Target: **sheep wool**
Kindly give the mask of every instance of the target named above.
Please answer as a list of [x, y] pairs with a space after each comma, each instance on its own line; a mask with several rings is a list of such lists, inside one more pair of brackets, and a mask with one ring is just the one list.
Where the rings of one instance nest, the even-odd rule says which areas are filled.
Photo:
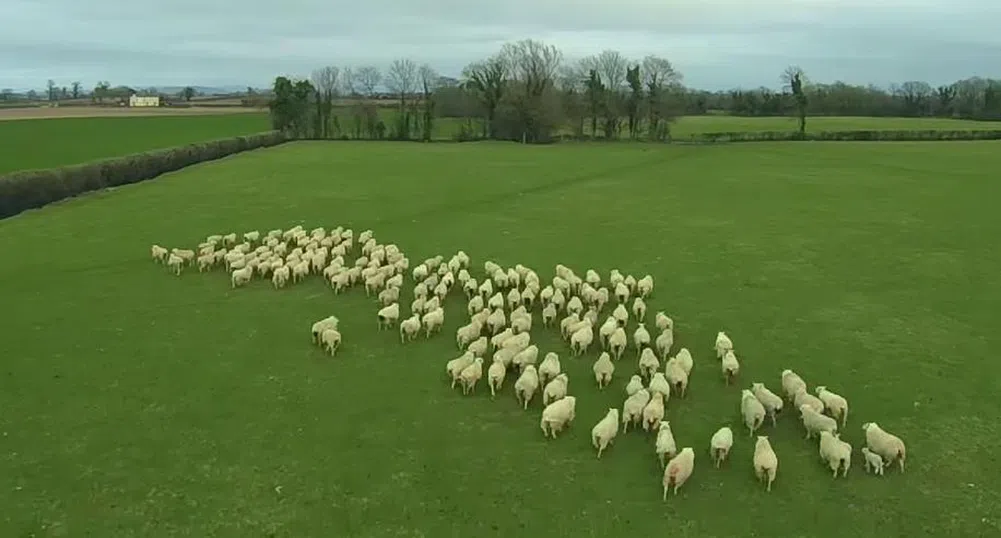
[[529, 345], [528, 347], [518, 352], [514, 357], [512, 363], [520, 372], [526, 365], [533, 365], [538, 361], [539, 350], [536, 345]]
[[651, 393], [658, 393], [663, 395], [667, 398], [669, 398], [671, 390], [671, 385], [666, 378], [664, 373], [660, 372], [655, 372], [650, 380], [649, 389]]
[[[440, 331], [441, 328], [444, 322], [444, 308], [439, 307], [423, 315], [421, 320], [426, 330], [426, 338], [430, 338], [433, 333]], [[398, 303], [394, 303], [397, 307], [398, 311]]]
[[819, 451], [821, 459], [826, 462], [836, 478], [839, 470], [843, 469], [842, 477], [846, 476], [851, 463], [852, 446], [848, 443], [840, 440], [839, 436], [828, 431], [820, 432]]
[[693, 358], [690, 352], [687, 348], [681, 348], [678, 352], [674, 359], [687, 375], [690, 375], [694, 364]]
[[710, 451], [715, 465], [718, 469], [726, 460], [729, 452], [733, 444], [733, 433], [730, 427], [721, 427], [712, 437], [710, 443]]
[[482, 376], [483, 370], [483, 357], [476, 357], [472, 364], [471, 364], [461, 371], [460, 376], [464, 395], [471, 394], [474, 392], [476, 384]]
[[665, 412], [665, 398], [663, 394], [658, 392], [651, 392], [651, 398], [643, 410], [643, 419], [642, 426], [645, 432], [655, 431], [661, 421], [663, 420]]
[[246, 284], [251, 280], [253, 273], [253, 267], [248, 266], [241, 269], [234, 270], [231, 275], [231, 279], [232, 287], [235, 288]]
[[311, 327], [311, 336], [314, 343], [320, 343], [320, 336], [323, 331], [327, 329], [338, 329], [339, 319], [332, 315], [315, 322]]
[[834, 418], [840, 420], [842, 427], [846, 426], [848, 414], [848, 401], [843, 397], [826, 389], [826, 386], [817, 386], [815, 389], [817, 395], [824, 405], [825, 410], [831, 414]]
[[482, 336], [468, 345], [467, 351], [478, 357], [484, 356], [487, 351], [489, 347], [489, 342], [487, 338]]
[[544, 384], [561, 373], [561, 365], [559, 357], [555, 352], [548, 352], [539, 367], [538, 372], [541, 383]]
[[795, 401], [795, 395], [801, 390], [806, 391], [807, 386], [801, 377], [792, 370], [786, 369], [781, 373], [781, 384], [786, 398], [791, 401]]
[[881, 456], [872, 451], [867, 447], [862, 447], [861, 451], [864, 457], [865, 469], [867, 473], [871, 472], [882, 477], [884, 470], [884, 464]]
[[176, 276], [180, 276], [184, 263], [184, 259], [179, 256], [175, 255], [177, 254], [170, 253], [167, 259], [167, 266], [172, 269]]
[[635, 317], [641, 322], [644, 320], [647, 307], [645, 301], [640, 297], [636, 297], [633, 302], [632, 311]]
[[762, 425], [766, 413], [762, 404], [757, 399], [750, 390], [744, 389], [741, 396], [741, 413], [745, 424], [749, 430], [749, 436], [753, 436], [756, 430]]
[[655, 325], [658, 329], [662, 331], [670, 329], [673, 331], [673, 320], [669, 317], [662, 311], [658, 311], [655, 316]]
[[599, 389], [605, 388], [611, 382], [615, 367], [608, 352], [602, 352], [598, 359], [594, 364], [592, 369]]
[[751, 391], [762, 404], [773, 423], [773, 426], [777, 425], [776, 416], [783, 408], [783, 400], [771, 391], [762, 383], [754, 382], [751, 387]]
[[628, 341], [625, 330], [620, 326], [616, 326], [608, 338], [608, 346], [612, 354], [616, 360], [620, 360], [627, 346]]
[[166, 248], [154, 244], [151, 248], [151, 258], [155, 261], [159, 263], [164, 263], [167, 259], [169, 252]]
[[733, 349], [733, 344], [730, 338], [723, 331], [719, 331], [716, 338], [715, 347], [717, 358], [722, 359], [726, 352]]
[[618, 304], [612, 313], [612, 317], [614, 317], [618, 323], [620, 327], [625, 327], [628, 321], [629, 315], [628, 310], [622, 304]]
[[593, 427], [591, 432], [592, 444], [598, 451], [597, 457], [600, 459], [603, 452], [613, 441], [618, 434], [619, 426], [619, 410], [616, 408], [609, 408], [604, 418]]
[[651, 337], [644, 324], [640, 322], [633, 335], [633, 342], [637, 352], [638, 357], [642, 351], [649, 348], [651, 341]]
[[592, 286], [596, 288], [600, 285], [601, 281], [601, 277], [597, 272], [592, 269], [588, 269], [585, 274], [585, 281]]
[[516, 399], [520, 405], [521, 403], [526, 410], [540, 384], [540, 380], [535, 365], [530, 364], [524, 367], [522, 373], [516, 381], [514, 386]]
[[803, 405], [807, 405], [814, 409], [816, 412], [821, 413], [824, 411], [825, 407], [822, 400], [808, 393], [804, 385], [794, 396], [793, 399], [794, 404], [797, 409]]
[[641, 376], [637, 375], [633, 375], [630, 379], [625, 388], [627, 396], [631, 396], [640, 390], [644, 388]]
[[826, 431], [833, 433], [837, 431], [837, 421], [834, 419], [823, 414], [807, 404], [803, 404], [799, 407], [801, 414], [801, 419], [806, 431], [806, 439], [810, 439], [814, 435]]
[[724, 379], [728, 386], [734, 378], [738, 375], [740, 366], [736, 356], [732, 349], [725, 351], [721, 361], [721, 368]]
[[687, 386], [689, 378], [684, 368], [675, 356], [666, 362], [664, 375], [671, 386], [683, 399], [687, 390]]
[[660, 363], [652, 349], [648, 348], [644, 348], [640, 356], [638, 365], [640, 373], [643, 378], [650, 379], [654, 373], [659, 369]]
[[572, 296], [566, 305], [567, 312], [574, 314], [579, 314], [583, 312], [584, 307], [582, 302], [580, 298], [576, 296]]
[[627, 398], [624, 403], [621, 418], [623, 425], [623, 431], [626, 432], [630, 424], [634, 425], [642, 420], [643, 416], [643, 410], [649, 402], [651, 398], [650, 393], [645, 389], [641, 389]]
[[326, 328], [321, 332], [320, 339], [321, 343], [325, 349], [329, 352], [331, 356], [334, 356], [339, 348], [341, 341], [341, 333], [334, 328]]
[[890, 466], [896, 460], [902, 473], [904, 472], [906, 455], [906, 448], [902, 439], [884, 430], [875, 422], [864, 423], [862, 427], [866, 437], [866, 445], [869, 450], [877, 454], [882, 458], [885, 467]]
[[636, 282], [636, 289], [639, 296], [645, 299], [651, 294], [654, 288], [654, 281], [651, 275], [647, 274]]
[[557, 435], [563, 428], [574, 420], [576, 399], [574, 396], [567, 396], [546, 406], [542, 413], [542, 417], [540, 421], [540, 427], [546, 436], [555, 439]]
[[655, 450], [658, 460], [662, 467], [666, 467], [668, 461], [677, 454], [677, 449], [675, 440], [670, 425], [669, 421], [662, 420], [657, 430], [657, 435], [655, 443]]
[[692, 473], [694, 468], [694, 450], [690, 447], [685, 447], [673, 458], [669, 461], [664, 470], [663, 481], [663, 500], [666, 502], [669, 489], [673, 488], [673, 494], [677, 496], [679, 488], [688, 480]]
[[772, 484], [777, 476], [778, 459], [773, 449], [767, 436], [757, 436], [753, 458], [753, 466], [757, 479], [766, 483], [766, 491], [770, 491]]
[[575, 356], [580, 356], [586, 353], [593, 340], [593, 331], [591, 325], [585, 319], [586, 326], [575, 331], [571, 337], [571, 347], [572, 351]]
[[401, 343], [405, 343], [409, 340], [412, 341], [415, 339], [421, 328], [421, 322], [419, 317], [415, 314], [408, 318], [407, 318], [400, 323], [400, 333]]
[[662, 360], [667, 360], [671, 347], [673, 346], [674, 340], [673, 330], [669, 329], [665, 329], [661, 333], [655, 340], [654, 344]]
[[393, 303], [395, 304], [380, 309], [377, 314], [379, 325], [378, 324], [380, 330], [385, 327], [391, 327], [399, 318], [400, 312], [399, 303]]

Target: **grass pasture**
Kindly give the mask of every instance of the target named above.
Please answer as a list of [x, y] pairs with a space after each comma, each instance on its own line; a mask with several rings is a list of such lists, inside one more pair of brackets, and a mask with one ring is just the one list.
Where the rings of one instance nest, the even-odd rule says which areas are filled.
[[[533, 147], [496, 143], [441, 145], [302, 142], [203, 164], [148, 182], [76, 198], [0, 222], [0, 252], [12, 253], [0, 267], [0, 294], [5, 302], [4, 375], [0, 376], [0, 507], [0, 536], [650, 536], [665, 532], [684, 537], [776, 536], [841, 537], [848, 529], [857, 536], [986, 536], [998, 534], [999, 476], [993, 453], [1000, 415], [994, 399], [1000, 369], [989, 353], [1001, 344], [997, 331], [1001, 222], [991, 199], [1001, 158], [996, 143], [764, 144], [699, 147], [579, 144]], [[376, 305], [358, 288], [338, 297], [317, 277], [279, 292], [261, 280], [233, 291], [224, 272], [173, 276], [147, 259], [150, 243], [191, 247], [209, 234], [295, 225], [372, 228], [381, 241], [397, 243], [413, 261], [465, 249], [479, 278], [484, 260], [528, 265], [550, 279], [555, 264], [653, 275], [657, 284], [649, 309], [670, 311], [676, 322], [676, 346], [688, 346], [696, 359], [687, 400], [671, 397], [667, 414], [679, 445], [696, 448], [696, 471], [679, 495], [663, 503], [652, 437], [623, 433], [600, 461], [589, 443], [589, 431], [610, 406], [621, 406], [636, 355], [626, 354], [606, 392], [596, 390], [590, 368], [598, 352], [574, 360], [552, 330], [532, 329], [541, 351], [558, 351], [578, 402], [576, 422], [556, 441], [545, 441], [539, 430], [540, 402], [523, 412], [512, 398], [513, 375], [495, 402], [482, 383], [472, 398], [449, 390], [442, 365], [455, 356], [454, 330], [466, 321], [463, 300], [452, 294], [442, 335], [403, 347], [397, 334], [376, 330]], [[787, 367], [848, 397], [853, 409], [844, 438], [857, 449], [848, 478], [833, 481], [791, 413], [766, 430], [781, 461], [772, 493], [755, 484], [750, 464], [753, 445], [739, 425], [739, 387], [724, 387], [710, 346], [720, 327], [730, 334], [742, 359], [741, 386], [760, 379], [778, 391], [780, 370]], [[863, 474], [861, 422], [873, 420], [905, 439], [909, 470], [876, 478]], [[309, 324], [333, 312], [341, 318], [342, 350], [333, 360], [309, 344]], [[711, 433], [725, 423], [734, 426], [737, 440], [726, 469], [713, 470], [706, 450]]]
[[267, 115], [259, 113], [242, 113], [238, 114], [137, 116], [133, 117], [86, 117], [12, 120], [0, 121], [0, 137], [4, 142], [0, 160], [0, 174], [18, 170], [57, 167], [199, 142], [262, 132], [270, 128]]

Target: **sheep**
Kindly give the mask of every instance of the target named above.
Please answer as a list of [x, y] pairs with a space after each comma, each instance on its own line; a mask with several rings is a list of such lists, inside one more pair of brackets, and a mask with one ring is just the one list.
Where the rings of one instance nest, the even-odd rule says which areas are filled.
[[522, 372], [514, 386], [516, 399], [526, 410], [540, 384], [540, 380], [535, 366], [530, 364], [524, 367]]
[[644, 324], [640, 322], [633, 335], [633, 342], [637, 352], [637, 358], [644, 350], [648, 349], [651, 341], [651, 337]]
[[470, 344], [466, 348], [468, 352], [472, 353], [476, 356], [484, 356], [488, 349], [489, 343], [487, 338], [482, 336]]
[[836, 478], [839, 470], [843, 468], [842, 477], [846, 476], [851, 464], [852, 446], [848, 443], [840, 440], [839, 436], [828, 431], [822, 431], [820, 434], [819, 453], [822, 460], [826, 462], [833, 473], [833, 477]]
[[636, 290], [640, 297], [645, 298], [649, 296], [652, 292], [654, 288], [654, 281], [651, 275], [647, 274], [636, 282]]
[[630, 379], [625, 388], [627, 396], [631, 396], [640, 390], [644, 388], [642, 381], [642, 378], [638, 375], [633, 375]]
[[508, 368], [512, 363], [514, 358], [518, 352], [518, 350], [513, 348], [503, 348], [496, 351], [493, 356], [493, 360], [499, 360], [503, 363], [505, 368]]
[[308, 261], [301, 261], [292, 267], [292, 281], [295, 282], [300, 281], [306, 277], [309, 273], [309, 268], [310, 266]]
[[171, 254], [175, 254], [177, 256], [183, 259], [185, 263], [190, 263], [194, 260], [196, 255], [194, 251], [189, 249], [179, 249], [175, 248], [171, 250]]
[[895, 460], [898, 461], [901, 473], [903, 473], [905, 468], [906, 448], [904, 442], [898, 437], [884, 430], [876, 422], [868, 422], [863, 424], [862, 428], [865, 433], [866, 439], [866, 447], [871, 451], [881, 457], [884, 463], [884, 467], [889, 467]]
[[753, 382], [751, 386], [751, 391], [762, 404], [773, 423], [773, 427], [777, 425], [776, 416], [783, 409], [783, 400], [767, 388], [763, 383]]
[[167, 259], [167, 266], [172, 269], [177, 276], [180, 276], [184, 263], [184, 259], [179, 256], [175, 255], [177, 254], [170, 253]]
[[604, 306], [609, 302], [609, 290], [604, 287], [599, 287], [595, 295], [595, 306], [599, 312], [600, 311], [603, 310]]
[[440, 331], [444, 321], [444, 309], [439, 307], [425, 314], [421, 319], [422, 323], [426, 330], [426, 338], [430, 338], [433, 333]]
[[[467, 311], [470, 316], [484, 308], [484, 302], [481, 296], [475, 295], [467, 302]], [[419, 301], [422, 298], [418, 298]]]
[[531, 331], [532, 325], [532, 315], [528, 313], [517, 315], [513, 313], [509, 318], [511, 328], [517, 333], [527, 333]]
[[649, 348], [644, 348], [644, 349], [640, 356], [638, 366], [642, 377], [646, 379], [650, 379], [654, 373], [659, 369], [660, 365], [655, 353]]
[[[457, 329], [456, 334], [456, 340], [457, 348], [461, 349], [467, 346], [473, 341], [477, 339], [481, 334], [482, 328], [481, 324], [474, 321]], [[420, 326], [420, 322], [418, 319], [418, 329]]]
[[291, 270], [289, 266], [282, 266], [275, 269], [272, 274], [272, 282], [275, 289], [284, 288], [290, 277], [290, 272]]
[[548, 327], [550, 326], [557, 316], [557, 310], [555, 306], [551, 303], [543, 307], [542, 316], [543, 326]]
[[416, 266], [412, 271], [412, 277], [415, 282], [421, 281], [427, 278], [429, 275], [430, 269], [423, 263]]
[[683, 347], [679, 350], [677, 354], [674, 358], [688, 376], [689, 374], [690, 376], [694, 363], [692, 356], [688, 349]]
[[237, 233], [230, 233], [222, 237], [222, 240], [225, 245], [230, 246], [235, 245], [237, 240]]
[[628, 287], [624, 284], [620, 282], [619, 284], [615, 285], [614, 290], [614, 294], [616, 299], [619, 304], [623, 304], [627, 302], [630, 295], [630, 291]]
[[554, 293], [552, 297], [551, 302], [558, 310], [565, 310], [566, 299], [564, 294], [562, 290], [557, 289]]
[[738, 375], [740, 367], [739, 363], [732, 349], [726, 351], [721, 360], [721, 368], [724, 379], [728, 386], [734, 378]]
[[666, 501], [669, 489], [673, 486], [673, 492], [675, 496], [678, 494], [678, 489], [686, 482], [693, 472], [694, 464], [694, 450], [690, 447], [685, 447], [673, 458], [669, 462], [664, 470], [663, 481], [663, 501]]
[[561, 373], [561, 365], [558, 354], [549, 351], [545, 356], [538, 369], [539, 381], [544, 385]]
[[665, 398], [669, 398], [671, 391], [671, 383], [669, 383], [663, 372], [655, 372], [650, 380], [649, 389], [652, 393], [658, 393], [663, 394]]
[[762, 425], [766, 413], [763, 406], [750, 390], [744, 389], [741, 396], [741, 413], [745, 424], [749, 430], [749, 436], [754, 436], [755, 431]]
[[502, 309], [505, 303], [503, 295], [499, 292], [490, 297], [487, 303], [487, 307], [493, 310], [498, 309]]
[[540, 426], [545, 436], [555, 439], [557, 435], [563, 428], [574, 420], [576, 399], [574, 396], [567, 396], [550, 404], [543, 410]]
[[364, 285], [367, 297], [371, 293], [378, 292], [384, 287], [385, 281], [385, 276], [381, 273], [376, 273], [365, 280]]
[[592, 269], [588, 269], [585, 274], [585, 281], [589, 284], [594, 287], [598, 287], [601, 282], [601, 277], [597, 272]]
[[379, 292], [378, 299], [379, 303], [384, 306], [387, 306], [393, 303], [398, 302], [400, 294], [398, 288], [388, 287]]
[[493, 287], [491, 280], [485, 279], [478, 289], [479, 293], [485, 300], [494, 294]]
[[234, 270], [231, 275], [232, 289], [243, 285], [247, 283], [251, 280], [253, 273], [253, 268], [249, 266], [240, 269]]
[[671, 387], [683, 398], [685, 397], [689, 376], [683, 364], [676, 356], [667, 361], [664, 374]]
[[469, 267], [470, 263], [470, 259], [468, 255], [463, 251], [459, 249], [455, 256], [460, 265], [461, 268], [465, 269]]
[[598, 359], [594, 364], [592, 369], [599, 389], [605, 388], [611, 381], [615, 369], [614, 364], [611, 360], [610, 355], [606, 352], [602, 352]]
[[766, 491], [770, 492], [771, 486], [776, 477], [778, 464], [778, 459], [773, 449], [767, 436], [757, 436], [753, 458], [753, 465], [757, 480], [766, 482]]
[[506, 297], [509, 309], [515, 309], [519, 307], [522, 303], [522, 298], [520, 293], [517, 288], [511, 288]]
[[512, 332], [512, 336], [506, 339], [501, 343], [501, 347], [513, 349], [518, 352], [525, 349], [529, 346], [531, 337], [529, 333], [523, 333], [513, 334]]
[[799, 408], [800, 410], [802, 422], [806, 431], [806, 439], [810, 439], [815, 434], [825, 431], [836, 433], [838, 425], [836, 420], [823, 414], [819, 411], [807, 404], [802, 404]]
[[462, 283], [463, 291], [467, 297], [471, 299], [475, 297], [480, 297], [481, 301], [482, 299], [478, 292], [478, 283], [475, 278], [471, 278]]
[[542, 289], [539, 295], [540, 299], [544, 306], [548, 305], [552, 303], [552, 299], [555, 293], [554, 289], [551, 285], [547, 285], [546, 287]]
[[655, 445], [655, 450], [658, 460], [662, 467], [666, 467], [668, 461], [674, 457], [677, 453], [676, 443], [670, 425], [669, 421], [662, 420], [659, 425]]
[[623, 405], [622, 415], [621, 419], [623, 424], [623, 431], [627, 432], [630, 424], [635, 424], [643, 419], [643, 410], [649, 402], [651, 398], [651, 394], [645, 389], [640, 389], [634, 394], [627, 397]]
[[384, 327], [392, 327], [394, 323], [398, 320], [400, 313], [399, 303], [395, 303], [391, 305], [383, 308], [378, 311], [377, 315], [379, 323], [379, 327], [380, 331]]
[[484, 271], [487, 275], [491, 275], [502, 268], [499, 265], [490, 260], [484, 261]]
[[628, 342], [625, 331], [622, 327], [616, 327], [608, 338], [608, 346], [612, 354], [616, 360], [620, 360], [627, 346], [627, 342]]
[[599, 460], [604, 450], [611, 444], [618, 433], [619, 427], [619, 410], [616, 408], [609, 408], [604, 418], [597, 423], [592, 429], [591, 436], [593, 446], [598, 449], [598, 456]]
[[733, 344], [730, 338], [723, 331], [719, 331], [716, 338], [715, 347], [717, 358], [722, 359], [727, 351], [733, 350]]
[[322, 344], [333, 357], [339, 348], [341, 341], [341, 333], [337, 330], [333, 328], [325, 328], [320, 335], [320, 340]]
[[566, 373], [561, 373], [544, 385], [542, 399], [543, 397], [543, 405], [546, 406], [553, 401], [559, 400], [566, 396], [568, 387], [568, 377]]
[[502, 360], [495, 357], [491, 365], [488, 370], [488, 383], [491, 393], [491, 399], [495, 398], [496, 391], [501, 390], [506, 374], [506, 366]]
[[580, 298], [576, 296], [572, 296], [566, 305], [566, 311], [571, 314], [580, 314], [584, 311], [584, 306]]
[[733, 433], [730, 427], [721, 427], [712, 437], [710, 443], [710, 451], [715, 465], [718, 469], [726, 460], [729, 452], [733, 444]]
[[472, 364], [477, 357], [474, 354], [467, 351], [467, 352], [460, 356], [447, 362], [446, 367], [446, 373], [451, 377], [451, 388], [454, 389], [455, 385], [460, 379], [460, 374], [464, 369]]
[[794, 405], [797, 409], [802, 405], [808, 405], [818, 413], [823, 413], [825, 407], [822, 400], [808, 393], [805, 387], [803, 387], [797, 392], [796, 392], [793, 398]]
[[482, 376], [483, 370], [482, 365], [483, 361], [483, 357], [476, 357], [472, 363], [461, 371], [460, 376], [464, 395], [471, 394], [474, 392], [476, 384]]
[[647, 308], [646, 304], [641, 297], [636, 297], [633, 303], [632, 311], [636, 318], [642, 323], [645, 317], [646, 312]]
[[552, 282], [552, 286], [554, 289], [554, 296], [555, 298], [556, 292], [560, 292], [563, 296], [569, 295], [571, 287], [569, 282], [565, 279], [558, 275], [553, 278]]
[[575, 313], [571, 313], [565, 317], [560, 321], [560, 331], [562, 338], [567, 339], [572, 335], [569, 330], [570, 326], [581, 321], [579, 314]]
[[869, 449], [868, 447], [862, 447], [861, 450], [864, 458], [865, 468], [866, 472], [871, 472], [877, 475], [882, 476], [884, 472], [884, 465], [882, 457]]
[[536, 291], [530, 287], [521, 292], [521, 304], [525, 306], [530, 309], [534, 307], [536, 296]]
[[166, 248], [154, 244], [151, 248], [151, 258], [158, 263], [162, 263], [166, 262], [169, 252]]
[[412, 341], [415, 339], [421, 328], [421, 319], [415, 314], [408, 318], [407, 318], [400, 323], [400, 335], [401, 343], [404, 343], [408, 340]]
[[590, 323], [586, 322], [586, 326], [575, 331], [572, 335], [570, 341], [573, 354], [578, 356], [586, 353], [588, 348], [593, 340], [593, 330]]
[[665, 399], [663, 394], [659, 392], [651, 392], [651, 399], [644, 408], [642, 414], [642, 426], [644, 431], [648, 432], [652, 430], [655, 431], [660, 422], [663, 420], [665, 412]]
[[441, 307], [441, 302], [436, 296], [432, 296], [430, 299], [426, 299], [424, 305], [424, 312], [426, 313], [434, 310]]
[[320, 342], [320, 336], [323, 331], [327, 329], [338, 329], [339, 319], [332, 315], [315, 322], [311, 327], [311, 337], [313, 342], [317, 344]]
[[507, 320], [503, 309], [496, 309], [487, 317], [487, 326], [491, 333], [495, 335], [503, 330], [507, 324]]
[[514, 336], [512, 329], [505, 329], [505, 330], [495, 335], [490, 338], [490, 342], [494, 349], [500, 348], [506, 340]]
[[528, 365], [534, 365], [538, 359], [539, 350], [537, 346], [533, 345], [531, 345], [518, 352], [513, 358], [512, 363], [519, 371]]
[[817, 395], [824, 405], [825, 410], [831, 414], [835, 419], [840, 419], [842, 428], [846, 425], [848, 414], [848, 401], [843, 397], [826, 389], [826, 386], [817, 386], [815, 389]]
[[786, 369], [781, 373], [781, 384], [787, 400], [791, 401], [795, 401], [795, 395], [802, 389], [804, 392], [808, 387], [801, 377], [792, 370]]
[[669, 329], [664, 329], [654, 342], [654, 346], [657, 350], [661, 359], [667, 360], [671, 347], [673, 346], [674, 340], [673, 330]]

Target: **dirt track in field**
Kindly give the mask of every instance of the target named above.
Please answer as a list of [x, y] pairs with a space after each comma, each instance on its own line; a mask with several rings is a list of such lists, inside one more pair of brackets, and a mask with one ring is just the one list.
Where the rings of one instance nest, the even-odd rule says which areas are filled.
[[242, 113], [261, 113], [261, 109], [238, 107], [202, 107], [180, 108], [140, 108], [118, 107], [84, 107], [36, 107], [14, 108], [0, 108], [0, 121], [9, 120], [32, 119], [47, 119], [81, 117], [123, 117], [197, 115], [212, 115]]

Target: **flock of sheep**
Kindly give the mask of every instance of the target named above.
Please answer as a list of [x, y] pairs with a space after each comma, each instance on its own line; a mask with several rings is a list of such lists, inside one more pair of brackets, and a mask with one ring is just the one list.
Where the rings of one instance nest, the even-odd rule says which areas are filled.
[[[470, 274], [470, 257], [460, 250], [446, 262], [442, 255], [424, 260], [409, 272], [414, 283], [408, 317], [401, 319], [401, 290], [411, 263], [395, 244], [380, 244], [369, 229], [354, 237], [353, 230], [316, 228], [307, 233], [301, 225], [289, 229], [210, 236], [194, 250], [170, 249], [153, 244], [150, 255], [179, 276], [185, 267], [197, 265], [200, 272], [222, 266], [230, 272], [233, 288], [245, 285], [255, 277], [270, 278], [276, 290], [313, 274], [322, 275], [337, 294], [358, 283], [379, 300], [378, 329], [398, 327], [401, 343], [411, 341], [423, 332], [426, 339], [440, 332], [445, 320], [444, 300], [457, 286], [466, 297], [469, 322], [456, 330], [456, 344], [463, 354], [445, 364], [453, 388], [459, 383], [464, 394], [472, 394], [484, 373], [484, 356], [492, 357], [485, 378], [493, 398], [510, 374], [517, 375], [513, 388], [518, 403], [526, 410], [540, 388], [543, 408], [539, 424], [544, 436], [554, 438], [575, 420], [576, 397], [568, 394], [569, 376], [562, 371], [559, 354], [548, 351], [539, 362], [540, 349], [530, 341], [535, 311], [539, 310], [543, 327], [558, 326], [572, 356], [584, 356], [597, 340], [602, 350], [592, 368], [599, 390], [608, 386], [630, 343], [636, 354], [637, 372], [627, 383], [623, 409], [610, 408], [591, 430], [591, 440], [599, 459], [620, 432], [636, 425], [655, 435], [655, 452], [663, 468], [663, 497], [683, 486], [694, 470], [695, 452], [691, 446], [678, 449], [664, 410], [673, 392], [683, 399], [694, 364], [692, 353], [682, 346], [674, 355], [674, 321], [662, 311], [654, 314], [655, 339], [647, 328], [647, 298], [653, 293], [654, 281], [650, 274], [638, 279], [611, 269], [606, 287], [597, 271], [587, 270], [583, 279], [562, 264], [555, 267], [555, 276], [544, 288], [537, 272], [520, 264], [506, 269], [491, 261], [485, 262], [482, 282]], [[757, 381], [740, 392], [740, 411], [751, 438], [769, 419], [774, 426], [787, 401], [798, 411], [808, 439], [819, 437], [819, 455], [835, 477], [847, 475], [854, 447], [841, 439], [839, 430], [847, 424], [848, 401], [821, 385], [811, 395], [804, 380], [790, 369], [781, 373], [782, 398]], [[906, 454], [904, 442], [872, 421], [863, 424], [866, 446], [861, 448], [866, 470], [881, 475], [895, 460], [903, 473]], [[770, 490], [777, 473], [778, 458], [766, 435], [757, 435], [752, 463], [756, 476]], [[719, 331], [714, 346], [721, 374], [727, 386], [738, 377], [741, 368], [731, 338]], [[329, 316], [311, 325], [312, 341], [334, 356], [342, 341], [336, 316]], [[709, 451], [716, 468], [726, 461], [735, 438], [732, 429], [723, 426], [710, 438]], [[613, 301], [615, 306], [599, 325], [601, 314]], [[633, 318], [636, 325], [630, 338], [625, 329]], [[350, 266], [345, 260], [360, 251]]]

